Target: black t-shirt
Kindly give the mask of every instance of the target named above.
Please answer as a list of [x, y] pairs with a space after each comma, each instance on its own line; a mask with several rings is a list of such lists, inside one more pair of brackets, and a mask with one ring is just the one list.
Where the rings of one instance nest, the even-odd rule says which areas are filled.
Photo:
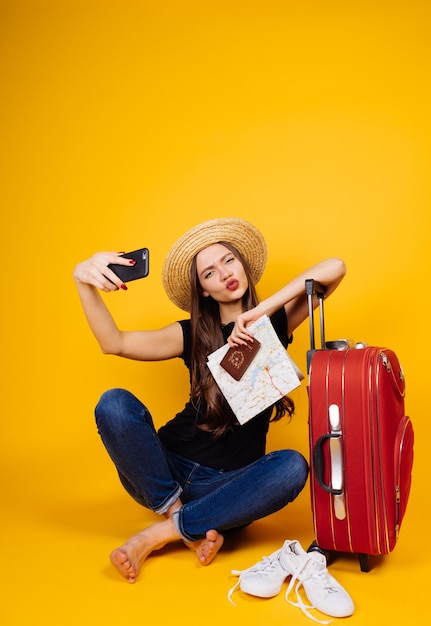
[[[159, 429], [159, 435], [163, 444], [167, 449], [202, 465], [218, 469], [230, 470], [239, 468], [252, 462], [265, 454], [266, 438], [273, 409], [271, 406], [242, 426], [233, 418], [233, 426], [217, 439], [209, 432], [198, 428], [199, 424], [203, 424], [204, 404], [203, 400], [196, 406], [189, 400], [181, 412]], [[292, 339], [287, 337], [287, 319], [284, 306], [270, 317], [271, 322], [282, 344], [287, 348]], [[182, 325], [184, 340], [184, 351], [182, 358], [190, 371], [191, 347], [191, 324], [189, 319], [178, 322]], [[234, 323], [222, 327], [225, 341], [230, 334]], [[226, 410], [232, 411], [228, 405]]]

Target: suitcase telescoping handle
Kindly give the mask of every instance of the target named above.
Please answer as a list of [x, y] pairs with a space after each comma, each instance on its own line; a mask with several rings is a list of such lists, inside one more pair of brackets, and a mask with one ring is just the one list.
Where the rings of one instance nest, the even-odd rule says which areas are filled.
[[307, 371], [309, 374], [312, 357], [316, 349], [314, 316], [314, 308], [313, 297], [315, 294], [318, 299], [319, 305], [320, 331], [321, 350], [325, 348], [325, 334], [324, 313], [323, 302], [326, 291], [326, 287], [313, 279], [305, 279], [305, 289], [308, 302], [309, 316], [310, 342], [310, 348], [307, 352]]

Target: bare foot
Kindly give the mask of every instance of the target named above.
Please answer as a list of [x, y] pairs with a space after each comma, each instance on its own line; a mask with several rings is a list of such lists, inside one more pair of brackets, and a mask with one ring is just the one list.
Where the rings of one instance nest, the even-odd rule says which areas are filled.
[[191, 550], [195, 552], [199, 562], [203, 565], [207, 565], [211, 563], [224, 543], [224, 537], [215, 530], [208, 530], [205, 538], [194, 542], [184, 542]]
[[172, 520], [166, 520], [162, 522], [158, 522], [139, 532], [133, 536], [120, 547], [116, 549], [111, 553], [110, 558], [112, 563], [118, 570], [130, 583], [134, 583], [140, 571], [142, 564], [152, 551], [157, 550], [163, 547], [169, 542], [179, 539], [178, 535], [173, 524]]

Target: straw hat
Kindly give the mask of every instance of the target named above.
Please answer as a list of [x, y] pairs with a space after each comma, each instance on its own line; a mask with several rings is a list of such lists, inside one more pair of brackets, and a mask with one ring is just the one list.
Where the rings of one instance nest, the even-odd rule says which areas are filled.
[[213, 244], [224, 241], [235, 246], [249, 264], [254, 282], [257, 283], [264, 271], [267, 255], [266, 245], [263, 237], [259, 230], [249, 222], [239, 218], [231, 217], [210, 220], [199, 224], [186, 232], [172, 247], [166, 257], [162, 272], [163, 286], [169, 298], [181, 309], [185, 311], [190, 311], [191, 303], [191, 279], [190, 275], [193, 258], [203, 249]]

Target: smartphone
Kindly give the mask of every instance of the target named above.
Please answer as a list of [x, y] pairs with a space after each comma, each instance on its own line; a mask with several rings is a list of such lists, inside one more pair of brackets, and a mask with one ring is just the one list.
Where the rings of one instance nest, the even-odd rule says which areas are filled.
[[120, 255], [122, 257], [129, 259], [133, 259], [137, 262], [132, 266], [128, 266], [116, 264], [109, 264], [108, 266], [124, 283], [146, 277], [149, 272], [149, 252], [148, 248], [144, 248]]

